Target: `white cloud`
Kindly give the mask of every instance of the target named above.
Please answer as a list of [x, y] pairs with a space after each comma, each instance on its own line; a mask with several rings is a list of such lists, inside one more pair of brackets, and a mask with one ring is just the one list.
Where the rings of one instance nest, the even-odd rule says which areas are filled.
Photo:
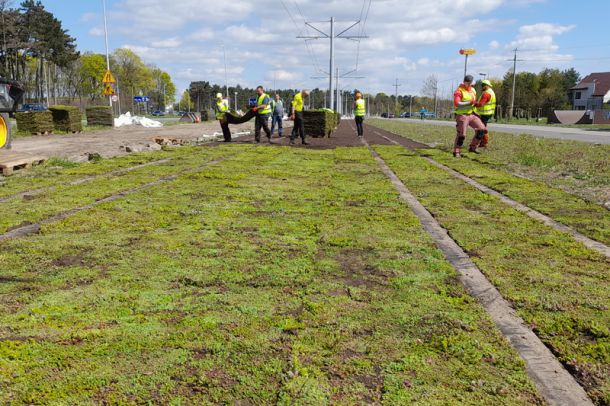
[[237, 42], [246, 43], [268, 43], [276, 41], [280, 39], [277, 35], [264, 28], [253, 29], [244, 25], [237, 26], [230, 26], [225, 31], [227, 39]]
[[89, 12], [91, 13], [86, 13], [81, 16], [80, 20], [83, 22], [89, 22], [94, 20], [98, 18], [98, 17], [96, 13], [93, 13]]
[[267, 74], [265, 79], [268, 81], [298, 81], [302, 79], [302, 74], [298, 72], [291, 72], [283, 70], [276, 70], [274, 71], [269, 71]]
[[162, 40], [152, 42], [151, 45], [154, 48], [170, 48], [179, 47], [182, 43], [182, 41], [178, 38], [170, 38]]
[[500, 43], [498, 41], [494, 40], [489, 43], [489, 48], [492, 49], [498, 49], [500, 47]]
[[101, 37], [105, 35], [105, 32], [103, 28], [98, 27], [94, 27], [89, 30], [89, 34], [95, 37]]

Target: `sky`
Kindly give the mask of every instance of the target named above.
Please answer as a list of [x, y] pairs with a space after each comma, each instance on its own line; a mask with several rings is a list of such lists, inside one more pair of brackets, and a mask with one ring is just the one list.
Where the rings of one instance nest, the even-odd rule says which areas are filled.
[[[321, 35], [330, 31], [330, 18], [334, 16], [336, 34], [361, 21], [343, 35], [367, 37], [359, 40], [343, 38], [335, 39], [335, 64], [341, 76], [339, 87], [373, 93], [421, 94], [424, 79], [434, 74], [439, 79], [439, 92], [448, 95], [464, 76], [464, 57], [458, 53], [461, 48], [475, 49], [477, 53], [469, 57], [468, 72], [478, 79], [484, 74], [490, 77], [502, 77], [512, 67], [513, 49], [518, 48], [517, 71], [538, 72], [546, 67], [564, 69], [574, 67], [583, 77], [591, 72], [610, 71], [610, 0], [428, 0], [247, 0], [214, 1], [190, 0], [106, 0], [110, 50], [125, 47], [134, 51], [148, 64], [152, 64], [168, 72], [181, 92], [192, 81], [203, 80], [215, 83], [253, 87], [260, 84], [268, 88], [328, 88], [329, 38], [305, 40], [296, 37]], [[44, 7], [56, 16], [76, 40], [80, 52], [105, 52], [102, 0], [43, 0]]]

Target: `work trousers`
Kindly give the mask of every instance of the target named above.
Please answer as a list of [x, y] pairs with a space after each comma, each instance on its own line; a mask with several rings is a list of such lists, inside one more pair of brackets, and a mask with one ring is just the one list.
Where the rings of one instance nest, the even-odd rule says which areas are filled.
[[363, 128], [364, 116], [355, 116], [355, 120], [357, 129], [357, 132], [358, 136], [363, 136]]
[[272, 115], [271, 120], [271, 136], [273, 136], [276, 124], [277, 124], [279, 137], [282, 137], [283, 133], [283, 117], [278, 115]]
[[489, 141], [489, 132], [487, 129], [488, 122], [493, 118], [493, 114], [489, 115], [480, 115], [481, 120], [485, 126], [487, 131], [486, 132], [484, 136], [479, 145], [481, 147], [486, 147]]
[[220, 124], [225, 142], [230, 142], [231, 140], [231, 132], [229, 128], [229, 124], [227, 120], [227, 115], [225, 115], [225, 119], [222, 119], [218, 120]]
[[268, 139], [271, 139], [271, 133], [268, 124], [269, 119], [269, 115], [258, 115], [256, 116], [255, 127], [255, 141], [260, 142], [261, 129], [263, 129]]
[[479, 117], [475, 114], [461, 114], [456, 116], [456, 127], [457, 133], [454, 148], [459, 148], [463, 145], [468, 127], [472, 127], [475, 131], [475, 135], [470, 143], [470, 147], [476, 149], [486, 131], [485, 126]]
[[293, 142], [298, 134], [303, 142], [305, 142], [305, 134], [303, 116], [303, 112], [296, 112], [295, 114], [294, 127], [290, 138]]

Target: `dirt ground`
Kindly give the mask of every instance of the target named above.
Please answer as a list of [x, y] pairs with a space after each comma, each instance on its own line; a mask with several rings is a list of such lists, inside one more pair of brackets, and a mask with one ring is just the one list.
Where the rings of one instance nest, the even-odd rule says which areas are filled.
[[[213, 121], [200, 124], [185, 124], [168, 126], [161, 128], [145, 128], [138, 126], [131, 126], [78, 134], [22, 137], [13, 140], [13, 151], [66, 159], [79, 162], [88, 160], [90, 154], [98, 154], [105, 158], [123, 155], [130, 153], [156, 149], [161, 148], [155, 142], [155, 138], [175, 139], [188, 143], [195, 142], [203, 136], [221, 132], [219, 125]], [[363, 145], [356, 135], [354, 120], [348, 119], [343, 121], [337, 130], [328, 138], [317, 138], [307, 137], [308, 148], [319, 149], [334, 148], [338, 146], [353, 146], [358, 147]], [[378, 134], [382, 133], [410, 148], [421, 148], [425, 145], [392, 134], [382, 130], [365, 125], [365, 137], [370, 144], [392, 145], [393, 144]], [[240, 143], [254, 143], [254, 121], [244, 124], [231, 126], [232, 133], [251, 132], [249, 136], [236, 137], [233, 142]], [[289, 121], [284, 123], [284, 137], [280, 138], [276, 134], [272, 141], [276, 145], [288, 145], [292, 125]], [[261, 139], [261, 144], [267, 144], [268, 141], [263, 132]], [[296, 146], [301, 147], [300, 139], [296, 138]]]
[[[161, 128], [146, 128], [139, 126], [130, 126], [79, 134], [21, 137], [13, 140], [12, 151], [42, 155], [48, 157], [57, 157], [77, 161], [87, 161], [89, 154], [98, 154], [104, 157], [111, 157], [128, 154], [128, 150], [134, 152], [155, 149], [155, 138], [165, 138], [182, 140], [186, 142], [193, 142], [205, 135], [211, 135], [222, 132], [216, 120], [200, 124], [184, 124], [168, 126]], [[254, 121], [245, 124], [230, 126], [233, 133], [254, 131]]]

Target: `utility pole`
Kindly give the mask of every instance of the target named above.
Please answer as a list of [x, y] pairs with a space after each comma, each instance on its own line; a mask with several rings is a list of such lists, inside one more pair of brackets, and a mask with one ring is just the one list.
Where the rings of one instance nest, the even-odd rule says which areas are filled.
[[227, 72], [226, 53], [224, 42], [222, 44], [223, 51], [224, 67], [225, 79], [226, 97], [229, 101], [229, 92], [228, 87]]
[[403, 85], [399, 84], [399, 82], [398, 77], [397, 79], [396, 77], [395, 84], [393, 84], [393, 87], [395, 87], [395, 109], [394, 113], [396, 113], [397, 108], [398, 104], [398, 87], [400, 87]]
[[513, 61], [513, 78], [512, 89], [511, 100], [510, 109], [508, 115], [509, 120], [512, 118], [514, 110], [515, 93], [516, 89], [516, 67], [517, 61], [521, 61], [523, 60], [518, 60], [517, 57], [518, 48], [514, 48], [514, 57], [512, 60], [510, 59], [507, 61]]
[[332, 16], [329, 21], [330, 25], [330, 33], [327, 33], [317, 28], [308, 22], [304, 23], [319, 33], [319, 35], [309, 36], [297, 36], [297, 38], [308, 39], [321, 39], [328, 38], [330, 41], [329, 72], [322, 72], [327, 74], [329, 78], [329, 94], [330, 92], [329, 108], [333, 109], [335, 103], [333, 91], [335, 90], [333, 83], [333, 75], [335, 71], [334, 56], [334, 40], [337, 38], [356, 40], [368, 38], [368, 36], [358, 35], [342, 35], [360, 23], [360, 20], [354, 23], [347, 28], [335, 35], [335, 26], [336, 20]]
[[[331, 107], [331, 108], [340, 113], [340, 104], [339, 97], [340, 99], [339, 91], [340, 93], [339, 86], [339, 68], [336, 68], [336, 78], [335, 82], [336, 90], [336, 102], [334, 107], [332, 106]], [[331, 99], [331, 104], [332, 104], [332, 100]]]
[[[108, 41], [107, 17], [106, 14], [106, 4], [105, 0], [102, 0], [103, 6], [104, 23], [105, 39], [106, 53], [107, 71], [110, 72], [109, 48]], [[112, 107], [113, 105], [112, 101], [112, 97], [113, 96], [109, 95], [109, 106]]]

